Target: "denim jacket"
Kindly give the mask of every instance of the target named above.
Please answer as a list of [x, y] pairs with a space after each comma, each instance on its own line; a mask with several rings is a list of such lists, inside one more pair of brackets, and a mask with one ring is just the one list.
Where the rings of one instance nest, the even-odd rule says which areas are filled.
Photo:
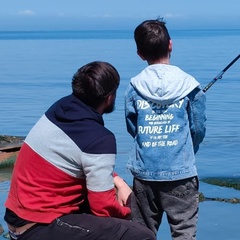
[[195, 160], [195, 153], [198, 151], [199, 145], [204, 139], [206, 128], [205, 121], [206, 123], [205, 106], [206, 100], [204, 92], [202, 91], [199, 83], [191, 76], [175, 66], [162, 64], [155, 64], [147, 67], [138, 75], [132, 78], [128, 87], [125, 93], [125, 113], [127, 129], [134, 139], [134, 143], [130, 155], [127, 167], [132, 173], [134, 177], [144, 180], [155, 181], [170, 181], [182, 179], [198, 175]]

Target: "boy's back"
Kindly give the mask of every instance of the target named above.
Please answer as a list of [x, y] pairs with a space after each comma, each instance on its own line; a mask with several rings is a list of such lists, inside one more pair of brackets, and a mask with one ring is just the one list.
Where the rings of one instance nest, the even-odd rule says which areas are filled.
[[149, 66], [144, 69], [140, 74], [132, 78], [125, 95], [125, 109], [127, 129], [134, 139], [134, 146], [127, 165], [134, 177], [134, 181], [133, 188], [139, 203], [135, 207], [140, 209], [141, 215], [133, 213], [133, 219], [147, 226], [156, 234], [160, 224], [163, 212], [167, 213], [168, 219], [171, 226], [173, 236], [178, 235], [183, 237], [173, 239], [193, 239], [196, 234], [198, 185], [197, 172], [195, 161], [195, 154], [205, 135], [205, 95], [201, 89], [200, 85], [194, 78], [177, 67], [170, 65], [170, 54], [172, 50], [172, 43], [164, 22], [156, 20], [146, 20], [135, 29], [134, 35], [137, 47], [137, 53], [142, 59], [147, 61]]

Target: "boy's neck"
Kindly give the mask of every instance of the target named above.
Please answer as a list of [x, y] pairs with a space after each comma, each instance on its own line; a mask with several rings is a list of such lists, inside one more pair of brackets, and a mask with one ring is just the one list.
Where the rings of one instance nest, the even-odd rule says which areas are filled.
[[152, 61], [147, 61], [148, 63], [148, 65], [159, 64], [170, 64], [170, 60], [167, 56], [166, 58], [163, 58]]

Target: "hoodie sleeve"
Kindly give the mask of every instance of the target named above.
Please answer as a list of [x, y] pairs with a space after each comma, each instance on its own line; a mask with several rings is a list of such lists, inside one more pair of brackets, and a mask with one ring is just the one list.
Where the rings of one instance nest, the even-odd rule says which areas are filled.
[[[114, 180], [113, 178], [115, 174], [113, 172], [115, 164], [115, 160], [116, 154], [104, 152], [100, 154], [93, 154], [85, 153], [83, 157], [83, 166], [84, 172], [86, 176], [86, 182], [88, 193], [88, 199], [91, 211], [94, 215], [99, 216], [104, 216], [122, 218], [126, 219], [129, 217], [131, 210], [127, 207], [122, 206], [118, 203], [114, 185]], [[91, 148], [97, 148], [100, 146], [104, 149], [108, 149], [115, 148], [115, 140], [114, 135], [110, 134], [102, 137], [96, 140], [91, 144]]]
[[199, 149], [199, 145], [203, 140], [205, 136], [206, 130], [206, 98], [205, 94], [201, 89], [200, 87], [196, 87], [188, 96], [190, 103], [188, 108], [188, 112], [190, 124], [190, 128], [193, 144], [195, 154], [198, 150]]
[[134, 138], [137, 132], [137, 128], [136, 130], [137, 124], [137, 111], [135, 107], [134, 100], [134, 92], [135, 92], [133, 87], [130, 83], [125, 93], [125, 117], [127, 130], [132, 137]]

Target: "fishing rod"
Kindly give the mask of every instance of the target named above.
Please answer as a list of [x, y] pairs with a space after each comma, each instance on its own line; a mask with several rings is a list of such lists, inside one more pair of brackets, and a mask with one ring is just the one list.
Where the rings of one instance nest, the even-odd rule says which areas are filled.
[[222, 79], [223, 74], [240, 58], [240, 54], [226, 66], [213, 80], [203, 89], [203, 92], [206, 92], [217, 80]]

